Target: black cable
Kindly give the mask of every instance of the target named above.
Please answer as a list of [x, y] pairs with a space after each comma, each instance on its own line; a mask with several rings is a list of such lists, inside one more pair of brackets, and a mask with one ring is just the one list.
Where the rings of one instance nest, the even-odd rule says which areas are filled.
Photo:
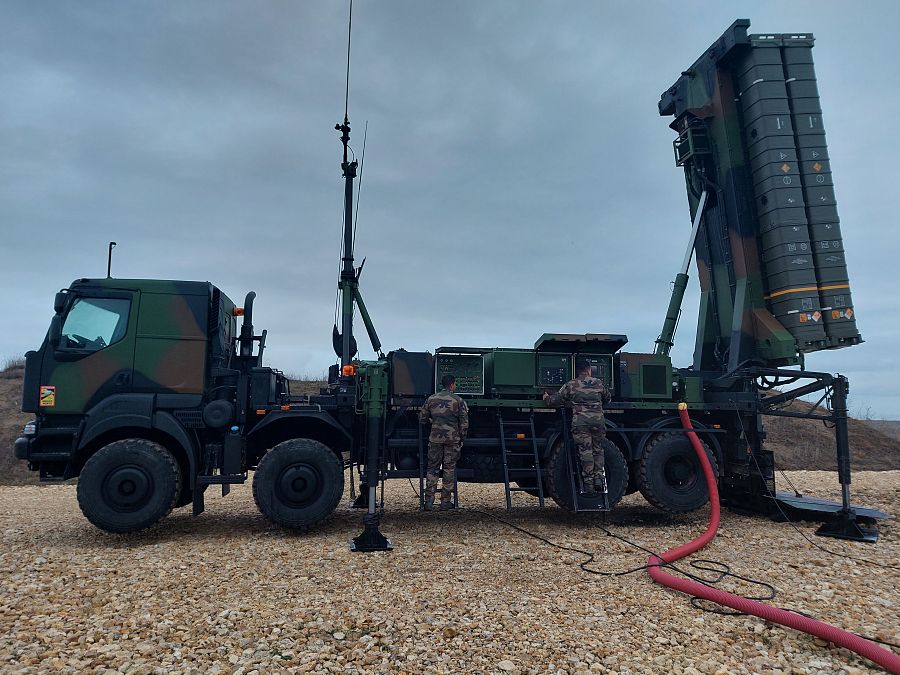
[[[752, 600], [772, 600], [777, 592], [773, 585], [733, 573], [726, 563], [709, 559], [698, 559], [690, 562], [690, 566], [699, 570], [716, 572], [716, 576], [710, 580], [682, 569], [672, 563], [665, 561], [660, 554], [611, 531], [602, 525], [595, 525], [598, 529], [632, 547], [640, 550], [663, 561], [662, 563], [648, 563], [629, 569], [612, 572], [607, 572], [587, 567], [595, 560], [596, 554], [585, 550], [560, 544], [489, 512], [471, 508], [472, 512], [491, 518], [529, 537], [533, 538], [559, 550], [581, 554], [586, 557], [578, 566], [586, 573], [607, 577], [625, 576], [646, 570], [651, 567], [667, 567], [697, 582], [711, 587], [729, 577], [766, 588], [769, 592], [764, 596], [742, 596]], [[693, 604], [698, 598], [692, 598], [691, 603], [700, 610], [723, 613], [717, 610], [709, 609]], [[418, 499], [420, 495], [413, 485], [411, 478], [408, 478], [409, 485]]]
[[796, 497], [801, 498], [804, 496], [801, 493], [796, 487], [784, 471], [782, 468], [776, 467], [776, 468], [791, 488], [794, 492]]
[[[769, 487], [755, 453], [751, 452], [750, 455], [753, 460], [762, 481], [770, 498], [776, 506], [784, 520], [791, 525], [793, 529], [811, 545], [820, 550], [831, 555], [888, 569], [900, 570], [900, 566], [882, 563], [864, 558], [855, 557], [848, 554], [833, 551], [812, 540], [809, 536], [798, 527], [795, 522], [790, 519]], [[744, 438], [747, 438], [746, 432], [739, 414], [737, 414], [738, 419]], [[738, 412], [737, 406], [734, 412]]]
[[[690, 572], [664, 560], [660, 554], [609, 530], [605, 526], [595, 525], [598, 529], [632, 547], [642, 551], [664, 562], [658, 563], [648, 563], [629, 569], [612, 572], [607, 572], [588, 567], [595, 559], [596, 554], [577, 548], [559, 544], [488, 512], [473, 509], [473, 512], [490, 517], [526, 535], [560, 550], [578, 553], [587, 557], [578, 565], [583, 571], [597, 576], [614, 577], [626, 576], [655, 567], [665, 567], [710, 588], [730, 577], [767, 589], [766, 594], [761, 596], [741, 596], [751, 600], [773, 600], [777, 593], [775, 587], [771, 584], [733, 573], [727, 564], [717, 560], [701, 559], [690, 561], [690, 566], [698, 570], [715, 573], [712, 578], [704, 577]], [[740, 612], [724, 612], [720, 610], [701, 606], [695, 602], [702, 599], [693, 597], [690, 601], [693, 606], [703, 611], [736, 615], [745, 615]]]
[[601, 576], [626, 576], [646, 569], [651, 566], [658, 566], [654, 565], [646, 564], [629, 569], [613, 572], [606, 572], [586, 567], [595, 560], [596, 554], [574, 547], [562, 545], [504, 519], [494, 514], [476, 509], [472, 509], [472, 512], [489, 517], [529, 537], [533, 538], [559, 550], [581, 554], [587, 557], [578, 566], [585, 572]]
[[364, 168], [364, 161], [366, 148], [368, 120], [365, 121], [364, 138], [359, 171], [359, 177], [357, 185], [357, 190], [352, 238], [352, 244], [355, 250], [356, 237], [359, 218], [358, 214], [359, 210], [360, 199]]
[[[885, 641], [869, 636], [853, 632], [854, 631], [847, 631], [857, 636], [869, 641], [889, 646], [893, 648], [900, 649], [900, 644], [897, 644]], [[779, 609], [800, 615], [810, 619], [820, 621], [818, 617], [796, 609], [785, 607], [779, 607]]]
[[[789, 518], [769, 488], [764, 475], [755, 454], [751, 452], [750, 454], [769, 496], [776, 505], [781, 515], [793, 528], [799, 534], [809, 543], [815, 547], [831, 555], [851, 560], [891, 569], [900, 569], [900, 567], [881, 563], [864, 558], [860, 558], [832, 551], [812, 540]], [[869, 641], [900, 649], [900, 645], [850, 631], [857, 636]], [[801, 611], [789, 608], [780, 608], [785, 610], [805, 616], [812, 619], [818, 618]], [[746, 431], [736, 405], [735, 410], [744, 437], [746, 438]], [[799, 493], [782, 470], [783, 474], [799, 497]], [[830, 412], [830, 399], [827, 406]], [[697, 598], [692, 598], [692, 605], [693, 601]]]
[[[778, 592], [772, 584], [733, 573], [726, 563], [710, 559], [697, 559], [690, 562], [690, 566], [696, 569], [716, 573], [713, 578], [709, 579], [687, 572], [668, 562], [658, 563], [648, 563], [634, 568], [613, 572], [605, 572], [587, 567], [595, 558], [596, 554], [574, 547], [561, 545], [491, 513], [477, 509], [471, 509], [472, 512], [489, 517], [517, 531], [559, 550], [578, 553], [588, 557], [578, 565], [584, 572], [600, 576], [625, 576], [654, 567], [667, 567], [710, 588], [730, 577], [769, 589], [765, 596], [740, 596], [750, 600], [761, 601], [774, 599]], [[714, 607], [704, 606], [700, 603], [710, 602], [695, 596], [690, 598], [690, 604], [701, 611], [726, 616], [750, 616], [743, 612], [724, 610]], [[605, 527], [598, 525], [596, 527], [608, 535], [657, 558], [663, 560], [660, 554], [611, 531]], [[900, 649], [900, 645], [850, 631], [861, 638], [894, 648]], [[818, 618], [799, 610], [781, 607], [781, 609], [802, 615], [813, 620]], [[420, 495], [413, 485], [412, 480], [408, 479], [410, 486], [418, 499]]]

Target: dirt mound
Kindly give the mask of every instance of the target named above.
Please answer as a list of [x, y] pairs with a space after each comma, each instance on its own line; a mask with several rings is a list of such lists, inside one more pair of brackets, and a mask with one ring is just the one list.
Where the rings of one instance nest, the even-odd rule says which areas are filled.
[[900, 421], [878, 420], [867, 420], [866, 423], [876, 429], [880, 432], [900, 442]]
[[289, 381], [291, 395], [316, 395], [320, 393], [320, 389], [326, 385], [325, 381], [311, 380], [292, 380]]
[[24, 362], [12, 361], [0, 373], [0, 484], [37, 483], [36, 474], [28, 470], [24, 462], [15, 459], [13, 451], [14, 441], [20, 434], [25, 423], [34, 417], [30, 414], [21, 412], [21, 397], [24, 372]]
[[[767, 433], [765, 445], [774, 452], [777, 467], [786, 470], [836, 470], [836, 452], [834, 430], [821, 421], [769, 416], [764, 418], [764, 427]], [[891, 470], [900, 468], [900, 441], [884, 433], [869, 422], [850, 418], [848, 422], [851, 453], [851, 467], [855, 470]], [[787, 410], [803, 413], [812, 411], [812, 405], [796, 399]]]

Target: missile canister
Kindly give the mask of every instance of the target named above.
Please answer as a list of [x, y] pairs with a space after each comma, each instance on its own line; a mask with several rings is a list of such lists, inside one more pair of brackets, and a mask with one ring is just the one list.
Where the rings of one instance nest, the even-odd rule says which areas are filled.
[[813, 35], [807, 34], [748, 35], [749, 20], [736, 20], [660, 98], [659, 114], [674, 117], [676, 164], [684, 168], [692, 218], [706, 202], [694, 247], [701, 290], [701, 304], [694, 369], [733, 369], [751, 359], [775, 365], [797, 364], [802, 353], [857, 344], [862, 341], [857, 331], [812, 58]]
[[850, 297], [849, 285], [812, 56], [813, 36], [808, 34], [749, 35], [750, 48], [736, 64], [743, 131], [753, 172], [755, 202], [759, 219], [763, 269], [769, 306], [775, 317], [795, 335], [803, 351], [844, 346], [861, 342]]

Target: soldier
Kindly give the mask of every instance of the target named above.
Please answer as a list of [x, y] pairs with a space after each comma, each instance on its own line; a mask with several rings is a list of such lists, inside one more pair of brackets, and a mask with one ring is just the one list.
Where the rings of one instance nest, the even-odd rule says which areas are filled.
[[456, 466], [468, 429], [468, 409], [464, 400], [454, 393], [456, 389], [456, 381], [454, 375], [444, 375], [441, 380], [442, 390], [428, 398], [420, 412], [419, 419], [422, 424], [431, 422], [432, 426], [429, 438], [428, 453], [427, 475], [424, 499], [425, 510], [433, 510], [439, 470], [443, 465], [443, 480], [440, 510], [454, 509], [453, 496], [456, 486]]
[[573, 408], [572, 436], [578, 450], [581, 463], [584, 488], [583, 493], [592, 497], [596, 491], [607, 492], [604, 457], [602, 442], [605, 438], [605, 428], [603, 406], [611, 400], [611, 394], [603, 382], [593, 376], [590, 361], [579, 359], [576, 363], [576, 379], [571, 380], [561, 387], [558, 393], [551, 395], [545, 392], [543, 396], [544, 401], [551, 407], [567, 406]]

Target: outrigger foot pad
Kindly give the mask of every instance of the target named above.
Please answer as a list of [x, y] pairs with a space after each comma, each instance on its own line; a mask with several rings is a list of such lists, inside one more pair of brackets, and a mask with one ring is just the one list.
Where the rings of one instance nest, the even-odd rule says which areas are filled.
[[834, 519], [821, 525], [816, 531], [816, 535], [869, 543], [877, 543], [879, 536], [878, 530], [874, 528], [864, 527], [858, 523], [856, 514], [852, 511], [845, 510], [838, 513]]
[[393, 549], [391, 542], [379, 531], [380, 517], [378, 513], [364, 515], [364, 530], [360, 535], [353, 539], [350, 545], [351, 552], [362, 552], [389, 551]]

